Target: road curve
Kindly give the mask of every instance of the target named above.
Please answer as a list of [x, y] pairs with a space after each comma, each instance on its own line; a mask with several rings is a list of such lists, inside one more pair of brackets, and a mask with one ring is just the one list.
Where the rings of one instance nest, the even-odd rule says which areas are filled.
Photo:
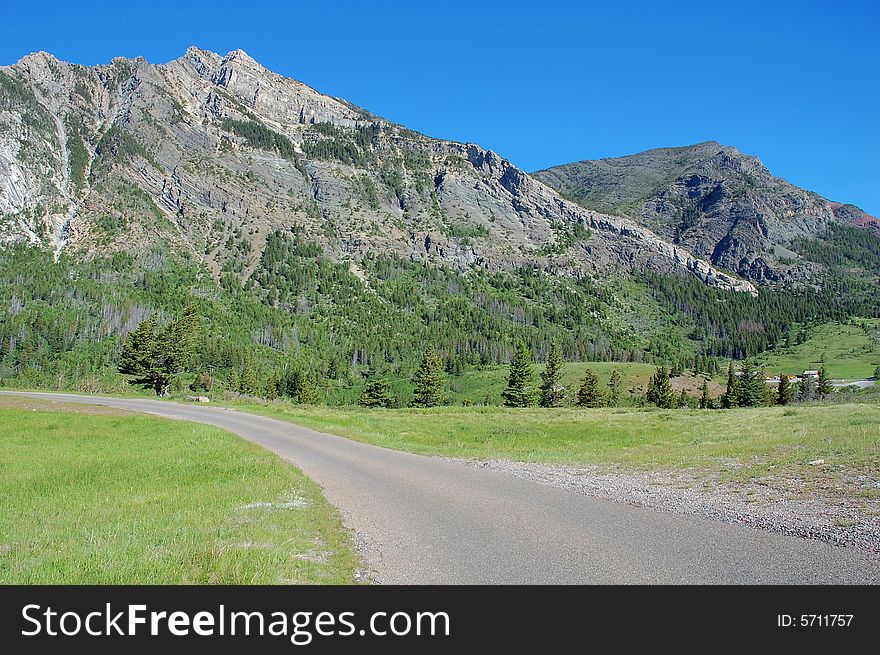
[[326, 497], [341, 511], [346, 524], [366, 540], [366, 559], [377, 583], [798, 583], [880, 583], [880, 564], [855, 550], [829, 546], [825, 543], [592, 498], [458, 463], [381, 448], [322, 433], [277, 420], [223, 408], [141, 399], [106, 398], [66, 394], [20, 393], [26, 396], [69, 402], [102, 405], [215, 425], [263, 446], [295, 464], [323, 487]]

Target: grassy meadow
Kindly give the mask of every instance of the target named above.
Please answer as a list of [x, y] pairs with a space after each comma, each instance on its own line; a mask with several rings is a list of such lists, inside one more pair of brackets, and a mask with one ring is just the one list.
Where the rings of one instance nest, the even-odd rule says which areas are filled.
[[426, 455], [591, 465], [620, 469], [696, 469], [720, 472], [729, 477], [752, 478], [763, 476], [776, 469], [812, 476], [817, 469], [808, 462], [824, 458], [823, 473], [862, 474], [880, 480], [880, 404], [852, 403], [753, 408], [714, 411], [613, 408], [510, 409], [497, 407], [451, 407], [393, 410], [296, 406], [282, 402], [244, 405], [238, 407], [372, 444]]
[[110, 410], [7, 397], [0, 399], [0, 584], [188, 584], [353, 583], [359, 559], [335, 509], [324, 499], [318, 486], [287, 462], [253, 444], [214, 427]]
[[765, 365], [769, 374], [799, 374], [805, 370], [817, 370], [824, 364], [833, 378], [848, 380], [871, 378], [877, 366], [880, 366], [880, 319], [854, 319], [850, 324], [826, 323], [812, 329], [804, 343], [775, 349], [758, 356], [755, 360], [759, 365]]

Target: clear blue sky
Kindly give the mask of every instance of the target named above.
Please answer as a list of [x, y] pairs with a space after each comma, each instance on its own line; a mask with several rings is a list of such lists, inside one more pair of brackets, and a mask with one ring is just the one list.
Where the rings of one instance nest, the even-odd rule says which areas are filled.
[[66, 60], [87, 64], [105, 63], [115, 56], [142, 56], [156, 63], [179, 57], [190, 43], [222, 53], [241, 47], [266, 66], [429, 135], [483, 144], [528, 170], [576, 160], [628, 154], [648, 148], [717, 140], [761, 157], [774, 173], [834, 200], [853, 202], [880, 216], [880, 4], [875, 0], [817, 1], [655, 2], [556, 2], [549, 0], [406, 2], [311, 0], [304, 2], [219, 1], [194, 3], [147, 0], [140, 2], [6, 2], [0, 33], [0, 64], [12, 63], [31, 51], [44, 50]]

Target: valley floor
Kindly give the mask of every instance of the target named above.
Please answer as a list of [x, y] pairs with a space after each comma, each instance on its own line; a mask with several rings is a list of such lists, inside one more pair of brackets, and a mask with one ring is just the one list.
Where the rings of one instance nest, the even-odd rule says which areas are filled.
[[[459, 521], [463, 509], [473, 513], [467, 527], [490, 558], [501, 542], [485, 543], [485, 530], [532, 530], [545, 519], [551, 498], [559, 528], [572, 532], [572, 543], [562, 548], [584, 548], [582, 540], [605, 539], [609, 556], [627, 537], [615, 531], [638, 531], [646, 554], [656, 547], [657, 530], [669, 530], [668, 557], [680, 546], [673, 525], [704, 535], [687, 542], [700, 556], [733, 558], [712, 575], [739, 577], [740, 553], [720, 536], [746, 540], [751, 548], [764, 548], [742, 528], [758, 528], [768, 539], [800, 537], [848, 548], [832, 550], [873, 561], [867, 572], [880, 562], [880, 404], [848, 403], [710, 411], [639, 409], [512, 409], [476, 407], [391, 410], [297, 406], [284, 402], [233, 404], [252, 415], [194, 403], [94, 398], [108, 407], [95, 407], [86, 396], [43, 396], [63, 403], [0, 394], [0, 486], [0, 579], [9, 582], [342, 582], [356, 578], [357, 558], [336, 514], [313, 483], [286, 463], [215, 428], [121, 412], [113, 406], [214, 423], [260, 443], [302, 466], [341, 510], [375, 579], [385, 582], [474, 580], [482, 565], [468, 560], [469, 573], [458, 570], [462, 556], [431, 521]], [[430, 549], [444, 547], [450, 560], [435, 570], [412, 569], [415, 540]], [[843, 580], [821, 566], [836, 555], [803, 555], [817, 566], [803, 580]], [[750, 574], [763, 581], [762, 566], [796, 565], [771, 549], [760, 552], [769, 559]], [[439, 505], [424, 526], [416, 520], [415, 505], [425, 510], [423, 495]], [[435, 457], [425, 459], [363, 446], [355, 440]], [[593, 568], [568, 572], [576, 579], [597, 580]], [[487, 525], [485, 510], [494, 503], [505, 506]], [[385, 516], [380, 505], [416, 504]], [[495, 571], [487, 581], [504, 581], [513, 574], [507, 569]], [[657, 517], [626, 513], [619, 503], [634, 511], [659, 510]], [[801, 549], [796, 540], [784, 542], [794, 558]], [[267, 415], [289, 423], [268, 422], [253, 414]], [[413, 467], [435, 476], [428, 483]], [[520, 523], [531, 511], [535, 525]], [[500, 498], [493, 494], [493, 485], [506, 490]]]

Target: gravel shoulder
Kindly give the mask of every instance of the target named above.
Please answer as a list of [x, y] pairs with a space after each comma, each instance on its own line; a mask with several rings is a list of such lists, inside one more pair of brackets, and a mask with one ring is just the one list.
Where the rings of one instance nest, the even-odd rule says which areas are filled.
[[[673, 470], [634, 472], [608, 472], [597, 467], [528, 463], [496, 460], [484, 461], [438, 458], [457, 462], [480, 469], [491, 470], [582, 495], [663, 511], [695, 516], [823, 542], [837, 546], [857, 549], [880, 562], [880, 499], [875, 497], [841, 496], [819, 493], [803, 480], [787, 477], [777, 477], [770, 481], [734, 482], [722, 480], [720, 474], [689, 470]], [[863, 485], [880, 487], [876, 480], [864, 480]]]

